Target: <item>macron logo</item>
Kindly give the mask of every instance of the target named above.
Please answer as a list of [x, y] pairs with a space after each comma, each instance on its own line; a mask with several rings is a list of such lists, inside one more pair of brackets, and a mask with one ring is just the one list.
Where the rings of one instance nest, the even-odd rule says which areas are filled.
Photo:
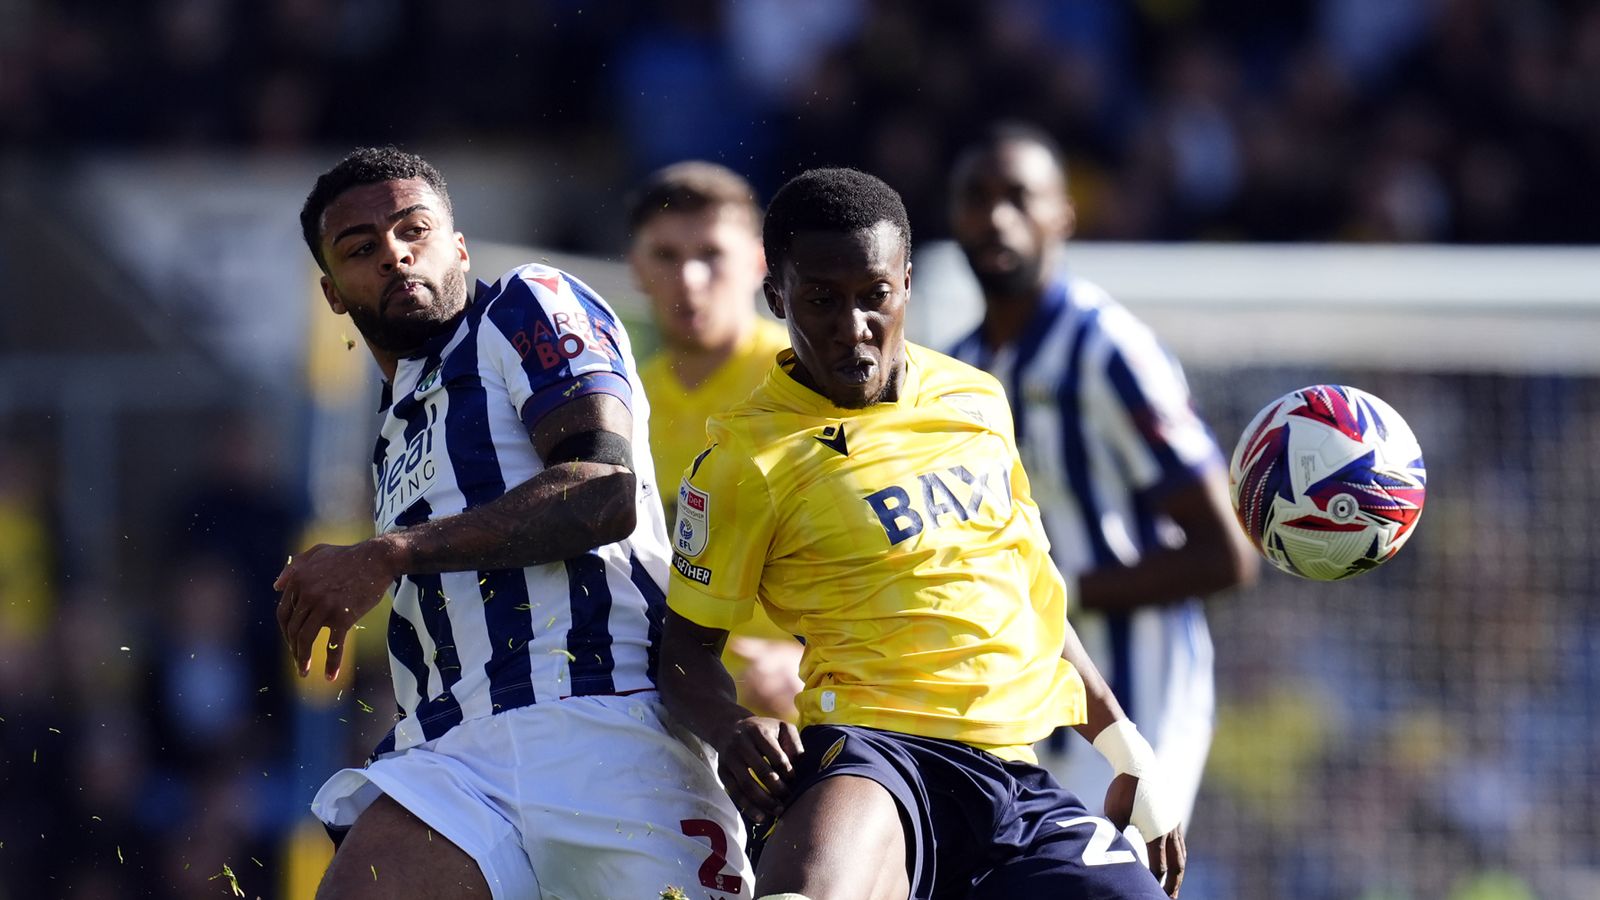
[[843, 424], [841, 423], [826, 427], [821, 434], [814, 437], [818, 442], [842, 455], [847, 456], [848, 452]]

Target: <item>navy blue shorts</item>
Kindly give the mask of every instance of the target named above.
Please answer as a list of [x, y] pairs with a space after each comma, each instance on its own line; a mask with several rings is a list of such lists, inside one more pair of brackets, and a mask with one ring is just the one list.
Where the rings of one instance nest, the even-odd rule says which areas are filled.
[[[1022, 762], [1009, 762], [961, 743], [854, 726], [819, 725], [801, 731], [806, 752], [796, 764], [793, 798], [830, 776], [863, 776], [885, 787], [897, 802], [905, 831], [911, 900], [1010, 900], [1032, 897], [1120, 900], [1166, 896], [1124, 836], [1102, 817], [1091, 815], [1077, 797], [1056, 783], [1043, 768]], [[760, 837], [751, 842], [751, 859], [759, 859]]]

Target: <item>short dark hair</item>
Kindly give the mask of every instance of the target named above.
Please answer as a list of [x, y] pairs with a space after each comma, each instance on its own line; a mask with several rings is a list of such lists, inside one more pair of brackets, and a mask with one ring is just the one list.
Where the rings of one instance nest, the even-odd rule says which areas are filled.
[[318, 265], [326, 272], [327, 268], [320, 246], [322, 219], [327, 207], [339, 196], [350, 188], [396, 180], [423, 179], [443, 202], [445, 213], [453, 219], [453, 210], [443, 177], [435, 167], [418, 155], [403, 151], [393, 146], [358, 148], [317, 179], [301, 210], [300, 219], [303, 237]]
[[815, 231], [853, 233], [888, 221], [900, 233], [908, 253], [911, 243], [911, 228], [903, 200], [893, 188], [873, 175], [852, 168], [820, 168], [806, 171], [787, 182], [771, 199], [763, 227], [763, 244], [770, 272], [778, 274], [796, 234]]
[[960, 160], [978, 152], [993, 150], [1005, 144], [1033, 144], [1045, 150], [1066, 183], [1068, 168], [1064, 151], [1059, 143], [1049, 131], [1031, 122], [1014, 119], [994, 121], [980, 130], [977, 137], [957, 156]]
[[630, 235], [634, 233], [654, 216], [664, 212], [683, 212], [692, 213], [723, 206], [737, 208], [747, 213], [752, 233], [760, 229], [761, 212], [754, 189], [746, 179], [731, 169], [712, 162], [691, 160], [672, 164], [653, 172], [630, 195], [627, 205], [627, 222]]

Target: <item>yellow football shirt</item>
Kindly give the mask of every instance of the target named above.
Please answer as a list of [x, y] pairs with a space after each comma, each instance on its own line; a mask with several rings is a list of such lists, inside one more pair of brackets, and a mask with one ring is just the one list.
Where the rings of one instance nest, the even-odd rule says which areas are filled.
[[709, 444], [693, 462], [679, 490], [669, 607], [706, 628], [730, 629], [749, 617], [757, 600], [778, 626], [807, 640], [801, 671], [806, 687], [797, 701], [803, 725], [823, 723], [859, 725], [964, 742], [1016, 758], [1059, 725], [1084, 721], [1083, 683], [1071, 665], [1060, 658], [1065, 626], [1066, 586], [1048, 557], [1048, 545], [1017, 453], [1007, 399], [992, 376], [925, 348], [907, 345], [908, 363], [898, 401], [856, 410], [840, 409], [790, 377], [794, 354], [787, 350], [750, 399], [708, 423]]
[[740, 344], [731, 357], [700, 384], [690, 389], [681, 382], [666, 352], [659, 352], [641, 365], [640, 376], [651, 405], [650, 443], [657, 479], [669, 522], [673, 518], [677, 487], [692, 459], [706, 446], [706, 421], [712, 415], [724, 412], [747, 397], [764, 379], [778, 352], [790, 346], [785, 328], [769, 319], [757, 319], [756, 327]]

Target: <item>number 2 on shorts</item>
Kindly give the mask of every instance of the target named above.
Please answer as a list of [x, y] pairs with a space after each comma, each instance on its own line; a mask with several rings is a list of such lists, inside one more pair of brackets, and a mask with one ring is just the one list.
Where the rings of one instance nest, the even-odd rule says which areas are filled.
[[688, 837], [703, 837], [709, 839], [711, 852], [699, 868], [698, 875], [701, 884], [707, 888], [737, 895], [743, 886], [742, 878], [735, 874], [726, 874], [722, 871], [727, 865], [727, 854], [729, 847], [729, 840], [726, 832], [720, 824], [710, 819], [685, 819], [680, 822], [681, 831]]
[[1095, 831], [1086, 843], [1082, 856], [1082, 861], [1085, 866], [1096, 866], [1136, 862], [1137, 858], [1133, 852], [1126, 850], [1109, 851], [1110, 846], [1118, 834], [1115, 828], [1108, 820], [1090, 815], [1057, 822], [1058, 827], [1071, 828], [1084, 823], [1093, 824]]

